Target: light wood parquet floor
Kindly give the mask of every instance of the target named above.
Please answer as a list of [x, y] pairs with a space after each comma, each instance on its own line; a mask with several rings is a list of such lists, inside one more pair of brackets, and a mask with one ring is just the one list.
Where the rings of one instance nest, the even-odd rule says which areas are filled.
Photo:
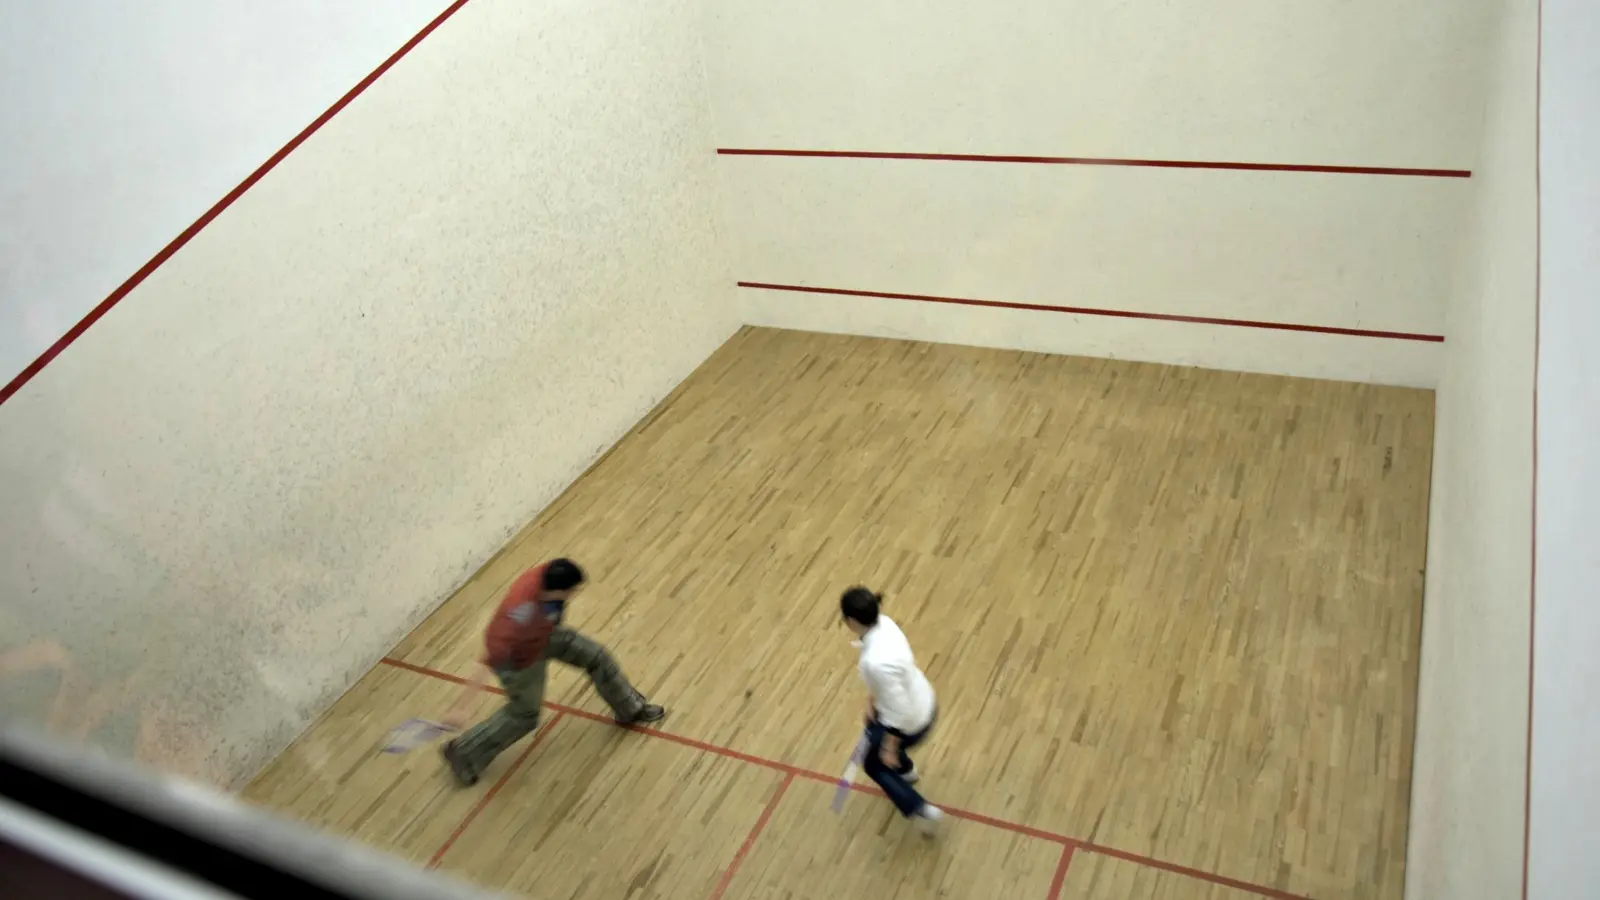
[[[739, 332], [249, 786], [249, 800], [511, 893], [542, 897], [761, 898], [922, 897], [1225, 900], [1256, 897], [1401, 898], [1433, 419], [1432, 392], [1103, 360], [750, 328]], [[483, 623], [511, 578], [555, 554], [577, 558], [593, 577], [568, 621], [611, 647], [637, 685], [671, 710], [657, 734], [615, 729], [579, 673], [560, 671], [548, 697], [557, 705], [539, 734], [505, 754], [476, 788], [455, 790], [431, 751], [382, 756], [375, 747], [398, 720], [441, 714], [478, 656]], [[828, 811], [831, 786], [858, 731], [861, 696], [848, 635], [835, 620], [838, 592], [857, 581], [883, 591], [941, 697], [941, 724], [918, 758], [930, 800], [961, 812], [938, 842], [920, 841], [879, 796], [857, 793], [840, 816]]]

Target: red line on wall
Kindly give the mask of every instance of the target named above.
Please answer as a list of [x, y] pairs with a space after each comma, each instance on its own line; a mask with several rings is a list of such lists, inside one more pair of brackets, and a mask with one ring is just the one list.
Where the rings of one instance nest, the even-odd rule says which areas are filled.
[[[1068, 848], [1102, 855], [1278, 900], [1309, 900], [1304, 897], [1276, 889], [1077, 839], [1061, 834], [945, 805], [942, 810], [949, 816], [985, 825], [1009, 832], [1063, 845]], [[831, 786], [837, 783], [836, 776], [761, 757], [691, 738], [641, 726], [631, 726], [630, 730], [655, 738], [700, 750], [705, 752], [782, 772], [790, 779], [801, 778]], [[457, 684], [467, 684], [467, 678], [390, 657], [379, 660], [384, 665]], [[564, 715], [612, 725], [611, 717], [547, 701], [544, 705]], [[852, 786], [856, 792], [874, 796], [882, 796], [875, 787], [857, 784]], [[504, 695], [504, 690], [491, 687], [491, 691]]]
[[1300, 324], [1081, 307], [1072, 307], [927, 295], [740, 281], [737, 285], [742, 288], [802, 293], [901, 300], [1019, 310], [1044, 311], [1080, 315], [1203, 324], [1351, 336], [1441, 343], [1445, 340], [1443, 335], [1360, 329]]
[[757, 821], [740, 847], [710, 896], [710, 900], [720, 900], [728, 888], [745, 858], [768, 823], [779, 802], [793, 781], [795, 775], [791, 773], [786, 775], [776, 787], [773, 794], [763, 809]]
[[1454, 169], [1301, 164], [1155, 159], [1014, 155], [779, 149], [718, 148], [718, 155], [739, 156], [844, 159], [936, 161], [1087, 166], [1230, 170], [1453, 178], [1471, 178], [1471, 171]]
[[525, 749], [467, 814], [430, 859], [426, 867], [430, 869], [437, 868], [452, 847], [466, 831], [477, 817], [503, 788], [512, 776], [545, 738], [557, 725], [564, 715], [563, 711], [558, 710], [533, 737]]
[[0, 405], [8, 400], [92, 326], [246, 192], [423, 40], [469, 1], [456, 0], [345, 94], [162, 249], [0, 390]]

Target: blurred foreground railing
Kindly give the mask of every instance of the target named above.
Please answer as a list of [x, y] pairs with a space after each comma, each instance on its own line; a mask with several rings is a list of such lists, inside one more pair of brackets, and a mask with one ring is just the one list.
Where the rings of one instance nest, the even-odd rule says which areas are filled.
[[0, 726], [0, 894], [8, 900], [114, 898], [146, 900], [213, 900], [217, 898], [292, 898], [302, 900], [487, 900], [491, 897], [457, 881], [353, 843], [274, 818], [227, 795], [172, 778], [154, 775], [86, 747], [61, 743], [26, 725]]

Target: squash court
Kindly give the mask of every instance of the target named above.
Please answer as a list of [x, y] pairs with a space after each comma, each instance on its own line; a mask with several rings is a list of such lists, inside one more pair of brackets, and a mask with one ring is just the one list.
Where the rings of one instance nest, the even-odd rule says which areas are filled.
[[[501, 891], [541, 898], [1074, 898], [1400, 898], [1403, 881], [1433, 418], [1432, 391], [1083, 358], [744, 327], [359, 682], [243, 792], [250, 802]], [[620, 730], [578, 672], [555, 668], [542, 729], [500, 757], [476, 787], [457, 790], [431, 746], [394, 756], [377, 749], [398, 721], [442, 714], [479, 657], [483, 624], [512, 577], [556, 554], [576, 558], [593, 578], [567, 621], [611, 648], [636, 686], [670, 710], [659, 730]], [[881, 590], [940, 695], [940, 725], [918, 755], [925, 794], [953, 815], [939, 839], [925, 842], [868, 786], [831, 813], [832, 788], [858, 732], [861, 691], [849, 636], [837, 621], [838, 592], [857, 581]]]

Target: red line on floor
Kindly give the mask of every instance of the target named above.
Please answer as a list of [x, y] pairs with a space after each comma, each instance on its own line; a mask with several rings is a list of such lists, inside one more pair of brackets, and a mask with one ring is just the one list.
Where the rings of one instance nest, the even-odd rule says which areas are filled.
[[1454, 178], [1471, 178], [1471, 170], [1430, 168], [1264, 163], [1216, 161], [1017, 155], [778, 149], [717, 148], [718, 155], [765, 157], [929, 161], [1088, 166], [1227, 170]]
[[709, 900], [719, 900], [731, 883], [744, 859], [768, 823], [779, 802], [796, 776], [791, 773], [786, 775], [778, 785], [746, 839], [740, 847], [711, 895]]
[[[1108, 856], [1280, 900], [1308, 900], [1302, 897], [1264, 886], [1257, 885], [1113, 848], [1098, 845], [1062, 834], [953, 807], [940, 807], [947, 815], [1006, 831]], [[702, 741], [642, 726], [630, 726], [630, 730], [716, 755], [768, 768], [784, 773], [787, 781], [800, 777], [832, 786], [838, 777]], [[385, 665], [457, 684], [467, 684], [466, 678], [390, 657], [379, 660]], [[611, 717], [547, 701], [547, 706], [561, 714], [608, 724], [613, 722]], [[880, 797], [882, 792], [873, 786], [854, 784], [853, 791]], [[504, 690], [490, 687], [492, 691], [504, 695]]]
[[[630, 730], [637, 731], [667, 741], [724, 757], [777, 770], [791, 776], [815, 779], [832, 780], [821, 773], [813, 772], [772, 760], [759, 757], [694, 739], [643, 726], [630, 726]], [[576, 710], [574, 714], [599, 722], [609, 723], [613, 721], [610, 717]]]
[[[380, 660], [382, 664], [462, 685], [468, 684], [469, 679], [438, 670], [410, 663], [403, 660], [391, 657], [385, 657]], [[492, 692], [504, 695], [503, 689], [489, 685], [485, 689]]]
[[1047, 894], [1047, 900], [1058, 900], [1062, 891], [1068, 870], [1076, 848], [1072, 843], [1064, 846]]
[[[941, 806], [941, 810], [947, 815], [1006, 831], [1051, 842], [1073, 845], [1083, 846], [1082, 842], [1068, 836], [1023, 824], [993, 817], [963, 809]], [[817, 777], [830, 783], [837, 783], [837, 778], [815, 773]], [[882, 797], [882, 792], [874, 786], [862, 792]], [[868, 786], [855, 786], [859, 789]]]
[[1084, 842], [1081, 848], [1085, 851], [1111, 857], [1218, 885], [1279, 900], [1310, 900], [1305, 897], [1277, 889], [1207, 872], [1189, 867], [1163, 861], [1117, 849]]
[[[674, 743], [728, 758], [773, 769], [791, 775], [830, 782], [836, 779], [818, 772], [814, 772], [694, 739], [642, 726], [627, 726], [631, 730]], [[468, 682], [466, 678], [385, 656], [380, 662], [389, 666], [462, 685]], [[545, 705], [566, 715], [606, 724], [615, 724], [611, 717], [558, 703], [546, 701]], [[487, 690], [504, 696], [503, 689], [487, 685]], [[857, 789], [869, 791], [873, 789], [857, 785]]]
[[126, 280], [0, 390], [0, 405], [9, 399], [101, 318], [297, 148], [463, 6], [468, 0], [455, 1], [242, 181]]
[[429, 860], [426, 867], [430, 869], [436, 868], [448, 852], [481, 812], [486, 808], [511, 777], [564, 716], [564, 712], [558, 710], [533, 737], [524, 750], [466, 815], [447, 839]]
[[1228, 326], [1439, 343], [1445, 340], [1443, 335], [1374, 330], [1158, 313], [1079, 307], [1073, 307], [928, 295], [741, 281], [736, 284], [740, 288], [787, 292], [903, 300], [968, 306], [1065, 313], [1069, 314]]
[[[837, 783], [837, 776], [796, 766], [680, 735], [642, 726], [628, 726], [630, 730], [672, 743], [731, 759], [771, 769], [794, 777], [831, 785]], [[1057, 843], [1082, 843], [1064, 835], [958, 808], [941, 807], [948, 815], [1031, 837]], [[469, 682], [466, 678], [420, 666], [401, 660], [386, 657], [381, 661], [389, 666], [463, 685]], [[606, 724], [614, 724], [612, 717], [557, 703], [546, 701], [544, 705], [569, 716]], [[882, 792], [873, 785], [851, 784], [851, 790], [873, 796], [882, 796]], [[488, 690], [503, 696], [503, 689], [490, 686]]]

